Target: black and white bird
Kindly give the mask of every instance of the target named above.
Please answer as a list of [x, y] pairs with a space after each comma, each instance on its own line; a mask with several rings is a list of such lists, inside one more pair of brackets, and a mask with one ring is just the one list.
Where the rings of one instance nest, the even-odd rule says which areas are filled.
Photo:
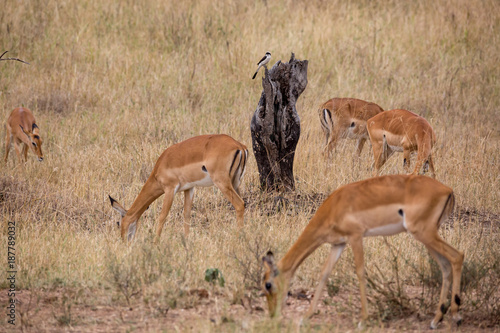
[[258, 62], [258, 68], [254, 75], [253, 75], [252, 79], [255, 79], [256, 76], [261, 67], [267, 65], [267, 64], [270, 60], [271, 56], [271, 53], [270, 52], [266, 52], [265, 56]]

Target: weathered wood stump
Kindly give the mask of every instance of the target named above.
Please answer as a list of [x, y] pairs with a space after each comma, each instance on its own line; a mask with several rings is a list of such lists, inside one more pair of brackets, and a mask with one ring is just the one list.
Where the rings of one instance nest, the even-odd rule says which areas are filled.
[[295, 150], [300, 136], [300, 119], [296, 109], [296, 101], [307, 86], [307, 76], [308, 60], [296, 60], [293, 52], [288, 63], [283, 63], [279, 61], [269, 70], [265, 67], [265, 75], [262, 81], [263, 91], [256, 110], [251, 121], [251, 130], [253, 150], [257, 163], [260, 176], [261, 189], [265, 191], [289, 191], [294, 190], [295, 186], [293, 174], [293, 166]]

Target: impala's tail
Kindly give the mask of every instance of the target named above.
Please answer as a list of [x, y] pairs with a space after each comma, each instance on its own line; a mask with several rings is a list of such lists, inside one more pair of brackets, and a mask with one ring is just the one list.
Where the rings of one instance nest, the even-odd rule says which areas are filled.
[[237, 150], [235, 154], [231, 165], [229, 170], [229, 174], [234, 188], [237, 189], [239, 186], [246, 169], [246, 164], [248, 156], [248, 149], [244, 150]]
[[321, 106], [319, 110], [318, 111], [320, 115], [320, 120], [322, 128], [329, 133], [332, 131], [333, 127], [333, 122], [330, 110]]
[[444, 221], [451, 215], [454, 209], [455, 203], [455, 198], [453, 192], [448, 196], [448, 197], [442, 212], [438, 220], [438, 229]]

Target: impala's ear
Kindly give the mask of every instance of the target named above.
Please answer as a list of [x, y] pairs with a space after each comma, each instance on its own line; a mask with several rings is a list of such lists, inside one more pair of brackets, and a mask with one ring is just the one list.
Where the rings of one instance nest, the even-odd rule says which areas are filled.
[[38, 127], [35, 122], [34, 124], [33, 122], [32, 127], [32, 133], [34, 134], [38, 134], [39, 127], [38, 129]]
[[279, 272], [275, 263], [274, 256], [272, 252], [270, 251], [268, 251], [266, 255], [267, 256], [262, 257], [262, 260], [264, 264], [268, 270], [273, 272], [274, 276], [278, 275], [278, 271]]
[[127, 211], [124, 207], [120, 205], [117, 201], [110, 196], [108, 195], [109, 198], [111, 203], [112, 208], [118, 211], [121, 215], [123, 217], [126, 215]]
[[270, 265], [274, 265], [274, 256], [271, 250], [266, 253], [266, 256], [262, 257], [262, 261]]

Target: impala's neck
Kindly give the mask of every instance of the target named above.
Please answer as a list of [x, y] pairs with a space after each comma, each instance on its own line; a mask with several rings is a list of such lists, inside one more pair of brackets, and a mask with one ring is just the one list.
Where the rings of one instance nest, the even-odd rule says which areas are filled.
[[25, 134], [21, 132], [21, 136], [19, 137], [18, 138], [25, 144], [29, 147], [31, 148], [32, 145], [30, 137], [29, 137]]
[[277, 264], [279, 272], [284, 275], [289, 279], [293, 276], [296, 270], [307, 257], [325, 242], [325, 241], [321, 233], [321, 226], [319, 226], [320, 221], [315, 217], [314, 216], [298, 239], [282, 259]]
[[31, 139], [29, 136], [29, 134], [26, 129], [24, 131], [19, 127], [14, 130], [11, 131], [16, 134], [13, 134], [19, 138], [17, 139], [19, 139], [29, 147], [31, 147]]
[[153, 201], [155, 201], [160, 195], [164, 193], [162, 189], [158, 185], [153, 174], [148, 179], [130, 208], [128, 209], [127, 214], [131, 219], [132, 222], [135, 222], [140, 217]]

